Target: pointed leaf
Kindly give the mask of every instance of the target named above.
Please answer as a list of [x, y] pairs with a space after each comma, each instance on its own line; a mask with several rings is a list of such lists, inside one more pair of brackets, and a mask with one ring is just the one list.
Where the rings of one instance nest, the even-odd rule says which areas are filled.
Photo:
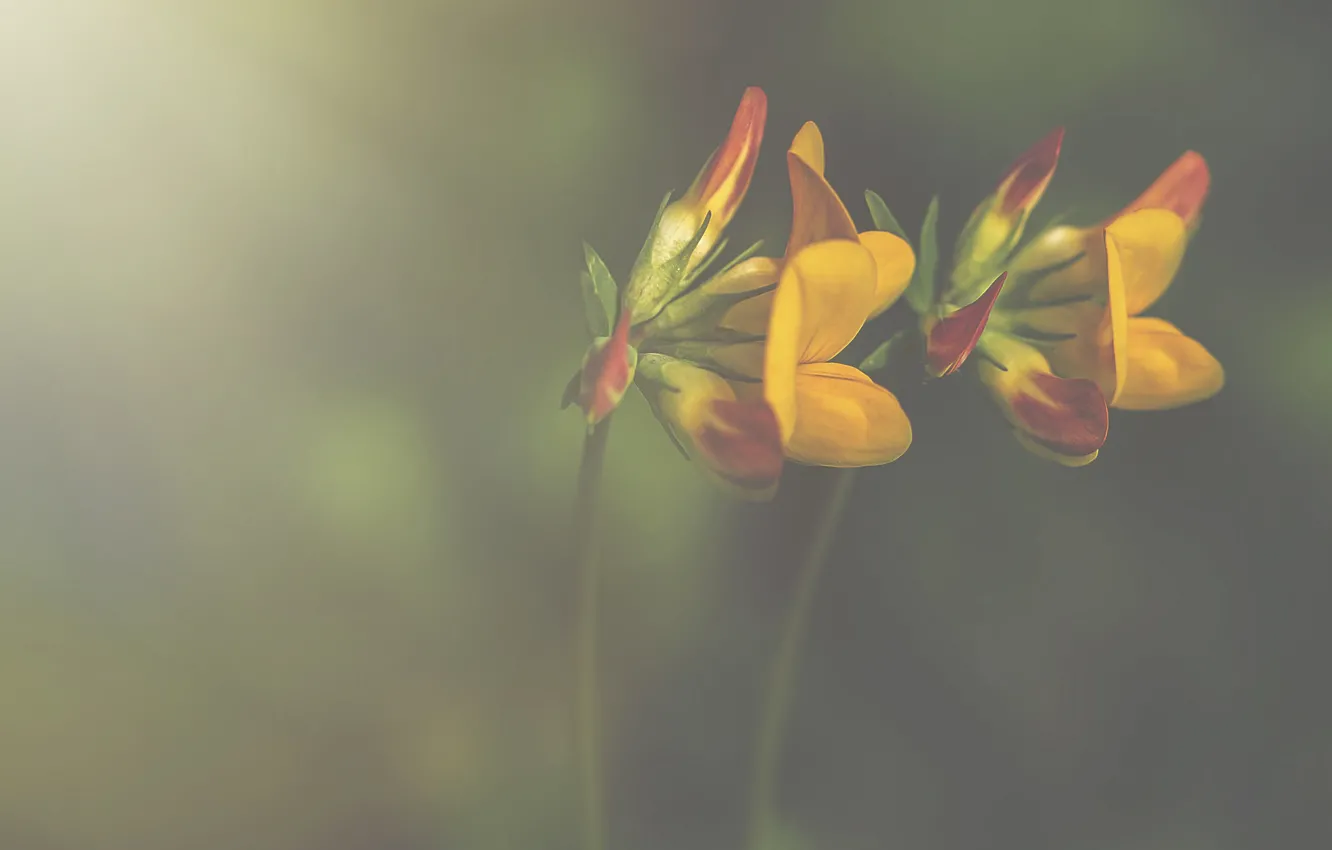
[[587, 330], [593, 338], [607, 336], [611, 333], [610, 317], [597, 293], [593, 277], [585, 271], [580, 274], [580, 286]]
[[913, 278], [906, 291], [905, 296], [909, 304], [916, 313], [923, 314], [930, 309], [934, 301], [935, 281], [938, 259], [937, 225], [939, 200], [937, 194], [930, 202], [923, 221], [919, 247], [919, 255]]
[[866, 190], [865, 194], [866, 202], [876, 229], [896, 235], [909, 243], [910, 241], [901, 225], [889, 209], [881, 196], [871, 190]]
[[589, 244], [584, 243], [585, 258], [588, 272], [582, 279], [582, 284], [585, 312], [589, 327], [594, 337], [609, 335], [614, 326], [617, 309], [617, 289], [615, 281], [604, 262]]

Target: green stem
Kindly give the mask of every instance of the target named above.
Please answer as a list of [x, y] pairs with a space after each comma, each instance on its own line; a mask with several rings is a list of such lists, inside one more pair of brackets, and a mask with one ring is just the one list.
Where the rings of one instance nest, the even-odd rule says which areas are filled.
[[776, 780], [780, 765], [781, 751], [804, 639], [816, 590], [855, 481], [855, 469], [837, 470], [832, 490], [823, 507], [811, 545], [799, 576], [794, 598], [786, 617], [778, 651], [772, 666], [761, 711], [755, 747], [749, 813], [748, 850], [762, 850], [771, 846], [769, 834], [773, 820]]
[[604, 809], [600, 739], [600, 701], [598, 675], [598, 656], [600, 561], [598, 498], [610, 422], [609, 416], [590, 431], [585, 440], [579, 471], [574, 533], [579, 564], [579, 588], [576, 647], [577, 685], [577, 746], [582, 797], [583, 843], [585, 850], [602, 850], [605, 843]]

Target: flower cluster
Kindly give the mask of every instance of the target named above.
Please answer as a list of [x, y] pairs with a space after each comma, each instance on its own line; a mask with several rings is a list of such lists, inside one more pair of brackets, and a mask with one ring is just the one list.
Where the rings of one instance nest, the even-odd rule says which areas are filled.
[[1220, 391], [1225, 377], [1220, 363], [1200, 344], [1163, 319], [1140, 315], [1157, 301], [1173, 280], [1197, 225], [1211, 179], [1204, 159], [1193, 151], [1183, 154], [1136, 200], [1106, 221], [1085, 228], [1056, 223], [1020, 245], [1027, 220], [1052, 178], [1064, 134], [1060, 128], [1039, 141], [1011, 167], [995, 191], [975, 209], [957, 242], [948, 285], [922, 314], [921, 328], [927, 339], [927, 360], [932, 368], [950, 372], [975, 347], [975, 373], [1012, 427], [1019, 442], [1035, 453], [1072, 467], [1092, 462], [1107, 438], [1110, 407], [1139, 410], [1167, 409], [1203, 400]]
[[[746, 89], [728, 135], [681, 198], [664, 200], [625, 285], [619, 287], [593, 248], [585, 248], [584, 300], [594, 340], [565, 394], [593, 428], [620, 404], [632, 384], [638, 387], [678, 448], [735, 491], [756, 499], [772, 495], [785, 460], [834, 468], [888, 464], [905, 453], [912, 439], [911, 424], [894, 394], [865, 374], [904, 352], [919, 352], [925, 377], [944, 377], [968, 363], [1023, 443], [1033, 451], [1071, 466], [1094, 460], [1108, 433], [1108, 408], [1161, 409], [1198, 401], [1220, 390], [1222, 368], [1202, 346], [1162, 319], [1141, 316], [1171, 283], [1195, 227], [1210, 178], [1202, 157], [1188, 152], [1125, 210], [1094, 227], [1051, 226], [1023, 244], [1027, 220], [1052, 178], [1064, 132], [1053, 132], [1020, 158], [971, 216], [957, 243], [946, 287], [935, 287], [937, 205], [928, 212], [917, 255], [880, 197], [866, 193], [876, 229], [861, 232], [825, 175], [825, 142], [813, 122], [802, 126], [786, 152], [792, 200], [791, 231], [781, 257], [760, 256], [757, 244], [713, 271], [726, 247], [723, 234], [747, 192], [763, 138], [767, 103], [761, 89]], [[920, 317], [911, 345], [887, 344], [858, 367], [835, 361], [869, 321], [903, 297]]]

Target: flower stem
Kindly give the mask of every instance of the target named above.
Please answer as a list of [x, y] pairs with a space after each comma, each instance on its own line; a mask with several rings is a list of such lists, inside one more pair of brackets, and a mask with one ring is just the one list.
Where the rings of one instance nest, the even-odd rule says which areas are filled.
[[578, 477], [574, 532], [579, 563], [576, 653], [577, 680], [576, 735], [582, 799], [583, 843], [585, 850], [602, 850], [605, 842], [604, 810], [600, 737], [600, 701], [598, 675], [598, 659], [600, 552], [598, 498], [610, 423], [608, 416], [591, 430], [585, 439]]
[[770, 833], [775, 805], [775, 789], [784, 735], [791, 705], [793, 688], [798, 671], [802, 647], [816, 590], [855, 481], [855, 469], [837, 469], [831, 492], [825, 502], [800, 574], [792, 603], [786, 617], [777, 654], [774, 660], [762, 705], [755, 746], [749, 811], [748, 850], [762, 850], [772, 845]]

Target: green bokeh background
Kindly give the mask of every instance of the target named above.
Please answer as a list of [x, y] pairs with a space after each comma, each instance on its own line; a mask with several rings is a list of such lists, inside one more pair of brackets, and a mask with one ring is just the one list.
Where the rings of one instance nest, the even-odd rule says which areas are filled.
[[[907, 396], [916, 443], [899, 463], [863, 475], [815, 614], [781, 794], [794, 847], [1144, 850], [1332, 846], [1332, 694], [1327, 675], [1332, 389], [1327, 11], [1230, 0], [753, 3], [494, 0], [480, 2], [49, 0], [7, 11], [0, 35], [0, 849], [7, 850], [563, 850], [575, 846], [569, 514], [582, 424], [555, 404], [585, 345], [577, 281], [585, 238], [623, 275], [666, 188], [683, 189], [723, 134], [744, 85], [763, 85], [771, 99], [765, 153], [733, 237], [781, 244], [790, 218], [782, 151], [803, 120], [819, 121], [828, 143], [829, 176], [864, 224], [861, 190], [874, 187], [912, 231], [936, 191], [947, 239], [1015, 155], [1056, 124], [1068, 127], [1062, 162], [1043, 208], [1094, 220], [1128, 201], [1185, 148], [1206, 154], [1215, 180], [1203, 227], [1160, 309], [1226, 364], [1229, 384], [1217, 399], [1169, 414], [1116, 413], [1102, 458], [1086, 470], [1057, 469], [1022, 452], [968, 381], [951, 380]], [[618, 415], [608, 463], [605, 695], [613, 847], [646, 850], [739, 847], [756, 693], [827, 474], [794, 468], [771, 506], [732, 504], [677, 455], [637, 397]]]

